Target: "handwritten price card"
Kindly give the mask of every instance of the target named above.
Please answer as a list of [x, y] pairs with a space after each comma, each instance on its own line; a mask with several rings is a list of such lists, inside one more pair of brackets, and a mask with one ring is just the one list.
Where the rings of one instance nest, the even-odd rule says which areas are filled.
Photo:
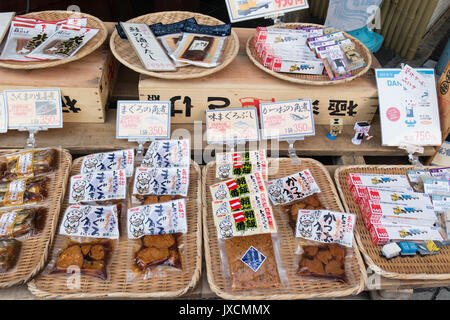
[[4, 99], [4, 94], [2, 93], [0, 93], [0, 133], [4, 133], [7, 132], [8, 127], [7, 122], [8, 118], [7, 116], [7, 112], [6, 105]]
[[209, 144], [218, 143], [236, 143], [248, 141], [259, 141], [259, 129], [256, 108], [235, 108], [237, 109], [217, 110], [206, 110], [206, 129], [207, 141]]
[[145, 140], [149, 138], [170, 138], [170, 102], [160, 101], [118, 101], [117, 110], [116, 135], [116, 139], [128, 139]]
[[29, 90], [8, 90], [4, 91], [5, 101], [8, 112], [8, 125], [9, 129], [49, 128], [63, 128], [61, 94], [59, 89], [43, 89], [35, 90], [31, 89]]
[[227, 7], [231, 23], [265, 17], [280, 15], [284, 13], [297, 10], [306, 9], [309, 7], [307, 0], [249, 0], [245, 1], [239, 0], [225, 0]]
[[315, 134], [313, 113], [311, 100], [307, 99], [303, 100], [261, 104], [260, 107], [261, 120], [262, 136], [263, 139], [285, 139], [306, 136]]

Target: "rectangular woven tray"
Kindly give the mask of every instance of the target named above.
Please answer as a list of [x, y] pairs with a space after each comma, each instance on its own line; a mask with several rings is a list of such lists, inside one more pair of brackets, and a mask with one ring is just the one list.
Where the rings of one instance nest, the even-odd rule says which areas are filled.
[[[164, 273], [162, 277], [153, 277], [146, 280], [136, 280], [132, 282], [127, 281], [133, 249], [133, 242], [127, 239], [122, 230], [127, 227], [122, 222], [121, 235], [118, 247], [114, 254], [109, 270], [110, 276], [108, 281], [103, 281], [89, 276], [81, 275], [80, 289], [70, 289], [67, 285], [67, 277], [58, 277], [41, 274], [28, 283], [28, 287], [31, 292], [38, 297], [51, 298], [72, 299], [102, 297], [154, 298], [165, 298], [181, 296], [194, 287], [200, 278], [201, 272], [202, 251], [201, 224], [201, 187], [200, 180], [201, 175], [200, 168], [195, 162], [191, 161], [190, 172], [190, 183], [188, 191], [188, 198], [186, 199], [187, 213], [188, 233], [183, 236], [184, 242], [182, 258], [183, 272], [172, 272]], [[83, 157], [74, 161], [71, 175], [79, 174]], [[52, 250], [59, 248], [63, 244], [64, 236], [57, 235]], [[68, 207], [68, 195], [66, 195], [63, 210]]]
[[377, 246], [373, 244], [370, 234], [363, 221], [361, 211], [359, 207], [355, 202], [352, 195], [347, 186], [346, 179], [349, 173], [386, 174], [406, 174], [406, 170], [415, 169], [411, 166], [346, 166], [339, 168], [335, 171], [335, 180], [346, 210], [357, 215], [357, 219], [355, 231], [355, 236], [359, 247], [369, 268], [374, 272], [384, 277], [389, 278], [405, 280], [417, 279], [428, 280], [450, 279], [450, 249], [447, 245], [441, 249], [440, 253], [422, 257], [418, 255], [411, 257], [399, 257], [394, 259], [388, 260], [380, 255], [382, 246]]
[[[59, 171], [51, 175], [51, 180], [48, 192], [49, 196], [48, 201], [48, 209], [43, 229], [37, 234], [27, 238], [17, 239], [22, 242], [22, 246], [16, 269], [14, 269], [10, 272], [0, 274], [0, 287], [8, 287], [19, 284], [25, 283], [40, 271], [44, 265], [47, 258], [50, 246], [53, 240], [62, 202], [69, 175], [71, 165], [72, 161], [72, 157], [67, 150], [56, 149], [59, 150], [58, 155]], [[2, 150], [0, 153], [2, 155], [16, 152], [21, 150]]]
[[[221, 297], [227, 299], [277, 299], [281, 300], [294, 299], [326, 298], [347, 296], [360, 293], [364, 289], [365, 270], [363, 266], [363, 262], [355, 243], [351, 271], [355, 278], [354, 285], [347, 284], [334, 281], [310, 280], [295, 275], [298, 266], [295, 259], [296, 243], [293, 231], [289, 225], [289, 220], [287, 215], [280, 207], [272, 206], [277, 223], [282, 262], [287, 274], [289, 284], [287, 288], [266, 290], [259, 294], [249, 294], [244, 291], [238, 291], [234, 292], [227, 288], [227, 280], [223, 275], [221, 271], [222, 262], [220, 256], [219, 245], [212, 212], [212, 200], [209, 187], [218, 181], [215, 177], [215, 162], [210, 162], [203, 170], [203, 215], [205, 254], [208, 280], [211, 290]], [[290, 175], [305, 169], [310, 170], [321, 190], [319, 197], [322, 203], [330, 210], [343, 211], [337, 192], [326, 168], [317, 161], [310, 159], [301, 159], [301, 165], [291, 165], [291, 159], [269, 159], [269, 180]], [[274, 165], [278, 165], [279, 169], [276, 174], [271, 174]]]

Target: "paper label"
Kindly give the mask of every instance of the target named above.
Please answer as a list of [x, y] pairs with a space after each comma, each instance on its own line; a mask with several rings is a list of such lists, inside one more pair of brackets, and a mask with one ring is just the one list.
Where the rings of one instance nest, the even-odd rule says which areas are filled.
[[270, 206], [269, 199], [267, 193], [259, 193], [257, 194], [252, 194], [238, 198], [234, 198], [230, 199], [213, 201], [212, 204], [213, 214], [217, 216], [221, 216], [232, 212], [249, 210], [250, 209], [264, 208]]
[[4, 133], [7, 132], [8, 126], [8, 115], [5, 102], [4, 99], [4, 94], [2, 93], [0, 93], [0, 133]]
[[266, 259], [266, 256], [252, 246], [244, 253], [240, 260], [249, 267], [252, 271], [257, 272]]
[[431, 195], [432, 194], [445, 194], [450, 193], [450, 181], [446, 179], [430, 178], [425, 178], [424, 181], [424, 193]]
[[259, 141], [259, 129], [256, 108], [243, 108], [239, 109], [215, 110], [206, 110], [206, 132], [208, 144], [219, 143], [224, 144], [229, 143], [251, 141]]
[[284, 139], [292, 137], [297, 137], [313, 135], [315, 134], [313, 112], [311, 100], [307, 99], [308, 100], [302, 100], [274, 103], [260, 104], [262, 139]]
[[348, 181], [352, 185], [359, 186], [363, 186], [387, 189], [392, 189], [396, 191], [400, 189], [405, 190], [412, 190], [407, 178], [406, 175], [398, 175], [376, 174], [368, 174], [350, 173], [348, 177]]
[[431, 199], [427, 194], [421, 193], [416, 192], [408, 193], [393, 191], [381, 190], [377, 188], [372, 188], [368, 187], [365, 192], [367, 193], [366, 199], [389, 203], [417, 206], [432, 206]]
[[429, 169], [429, 171], [432, 177], [444, 179], [449, 179], [450, 177], [450, 168], [448, 167], [446, 168], [433, 168]]
[[187, 233], [186, 206], [184, 198], [183, 199], [173, 201], [137, 207], [128, 209], [127, 220], [128, 239], [136, 239], [146, 235], [157, 235], [177, 233]]
[[99, 238], [118, 239], [119, 237], [118, 220], [117, 206], [108, 206], [72, 205], [67, 208], [64, 214], [60, 227], [59, 233], [63, 235]]
[[21, 174], [23, 175], [27, 175], [27, 174], [32, 172], [34, 157], [34, 151], [23, 151], [25, 152], [21, 152], [17, 161], [16, 167], [16, 171]]
[[409, 178], [411, 183], [415, 184], [419, 183], [421, 177], [431, 177], [431, 173], [427, 170], [407, 170], [408, 179]]
[[133, 195], [176, 195], [187, 196], [189, 185], [189, 167], [173, 168], [141, 168], [136, 168], [135, 178], [133, 186]]
[[81, 173], [84, 174], [94, 172], [102, 171], [125, 170], [127, 178], [133, 176], [134, 166], [134, 149], [129, 149], [125, 150], [111, 152], [92, 154], [87, 156], [83, 158], [81, 169]]
[[141, 164], [142, 167], [158, 167], [162, 168], [173, 167], [190, 167], [190, 139], [184, 139], [182, 140], [159, 140], [153, 141], [149, 147], [145, 156]]
[[70, 190], [69, 203], [74, 204], [74, 203], [96, 201], [103, 201], [119, 199], [125, 199], [126, 195], [126, 175], [124, 170], [118, 170], [114, 171], [95, 172], [86, 174], [72, 176], [70, 183]]
[[262, 150], [252, 151], [235, 152], [217, 153], [216, 156], [216, 163], [231, 163], [254, 162], [267, 162], [266, 153], [266, 149], [260, 149]]
[[251, 0], [247, 1], [231, 0], [226, 0], [229, 18], [231, 23], [253, 19], [278, 15], [282, 15], [287, 12], [309, 8], [307, 0]]
[[158, 101], [117, 101], [117, 108], [116, 139], [138, 139], [161, 138], [169, 138], [170, 134], [170, 102]]
[[446, 211], [450, 210], [450, 195], [437, 195], [433, 194], [432, 197], [432, 201], [434, 208], [435, 211], [439, 212]]
[[256, 173], [244, 176], [234, 179], [227, 180], [214, 185], [210, 186], [210, 190], [212, 197], [214, 201], [235, 198], [240, 197], [254, 193], [259, 193], [266, 192], [266, 190], [262, 175], [260, 172], [256, 172]]
[[2, 213], [0, 216], [0, 236], [8, 236], [12, 235], [12, 229], [17, 216], [17, 211], [9, 211], [11, 212]]
[[4, 91], [5, 99], [8, 112], [8, 129], [43, 128], [63, 128], [62, 113], [62, 103], [60, 89], [47, 89], [35, 90], [31, 89], [29, 90], [8, 90]]
[[356, 220], [356, 216], [353, 214], [342, 213], [325, 210], [299, 210], [297, 220], [296, 237], [323, 243], [336, 243], [348, 247], [352, 247], [354, 228]]
[[315, 193], [319, 193], [320, 189], [315, 180], [313, 176], [309, 170], [304, 170], [292, 175], [278, 179], [269, 181], [267, 184], [268, 193], [271, 200], [274, 205], [286, 204], [296, 200], [305, 198]]

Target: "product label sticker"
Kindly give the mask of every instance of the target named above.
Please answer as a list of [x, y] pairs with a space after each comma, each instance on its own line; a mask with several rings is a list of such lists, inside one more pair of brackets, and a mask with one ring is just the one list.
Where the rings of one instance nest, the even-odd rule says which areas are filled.
[[4, 100], [4, 94], [2, 93], [0, 93], [0, 133], [4, 133], [7, 132], [8, 126], [8, 114], [5, 101]]
[[432, 177], [443, 179], [450, 179], [450, 167], [445, 167], [447, 168], [433, 168], [429, 169], [429, 171]]
[[153, 138], [169, 138], [170, 134], [170, 110], [171, 102], [167, 101], [117, 101], [116, 139], [123, 139], [146, 140]]
[[72, 176], [70, 182], [70, 190], [69, 203], [73, 204], [81, 202], [99, 201], [103, 201], [121, 199], [125, 199], [126, 195], [126, 174], [124, 170], [116, 170], [112, 171], [96, 172]]
[[212, 197], [214, 201], [235, 198], [254, 193], [266, 192], [265, 183], [264, 185], [263, 177], [261, 172], [256, 172], [253, 174], [247, 175], [234, 179], [232, 179], [222, 182], [210, 186], [210, 190]]
[[134, 167], [134, 149], [129, 149], [127, 150], [122, 150], [118, 151], [101, 153], [93, 154], [87, 156], [83, 158], [81, 169], [81, 173], [84, 174], [93, 172], [102, 171], [125, 170], [127, 177], [131, 177], [133, 175]]
[[157, 140], [152, 142], [147, 151], [141, 165], [143, 167], [158, 167], [162, 168], [173, 167], [186, 167], [190, 166], [190, 139], [183, 139], [181, 140]]
[[63, 128], [62, 111], [62, 103], [60, 89], [28, 89], [26, 90], [8, 90], [4, 91], [5, 101], [8, 112], [8, 129], [14, 129], [43, 128]]
[[173, 201], [137, 207], [128, 209], [127, 220], [128, 239], [136, 239], [146, 235], [158, 235], [176, 233], [187, 233], [186, 206], [185, 199], [181, 199]]
[[304, 170], [289, 176], [274, 180], [269, 181], [267, 184], [267, 188], [269, 196], [271, 200], [274, 205], [279, 205], [289, 203], [296, 200], [305, 198], [315, 193], [319, 193], [320, 189], [315, 180], [312, 174], [309, 170]]
[[206, 110], [206, 135], [208, 144], [218, 143], [222, 144], [243, 142], [250, 141], [259, 141], [260, 137], [258, 120], [256, 108], [241, 108], [221, 110]]
[[429, 170], [407, 170], [407, 174], [409, 179], [412, 184], [416, 184], [420, 182], [420, 178], [423, 177], [431, 177], [431, 172], [430, 174]]
[[270, 207], [269, 199], [267, 193], [259, 193], [255, 194], [251, 194], [237, 198], [222, 200], [212, 201], [213, 214], [219, 216], [233, 212], [239, 211], [243, 211], [251, 209]]
[[135, 178], [133, 186], [133, 195], [176, 195], [187, 196], [189, 185], [189, 167], [171, 168], [143, 168], [141, 167], [136, 169]]
[[260, 104], [262, 139], [284, 139], [291, 138], [314, 135], [315, 133], [312, 103], [310, 99], [302, 100], [283, 102]]
[[261, 172], [264, 180], [266, 180], [268, 175], [268, 164], [265, 162], [245, 162], [239, 163], [226, 163], [216, 164], [216, 178], [221, 179], [225, 179], [241, 177], [241, 176], [257, 172]]
[[60, 234], [70, 236], [77, 236], [98, 238], [119, 239], [118, 218], [117, 206], [102, 206], [80, 205], [71, 205], [65, 211], [59, 232]]
[[256, 249], [255, 247], [251, 246], [244, 254], [241, 258], [240, 260], [255, 272], [257, 272], [266, 259], [266, 256]]
[[231, 163], [254, 162], [267, 162], [266, 153], [265, 148], [260, 150], [252, 151], [233, 152], [217, 153], [216, 156], [216, 163]]
[[431, 195], [432, 194], [446, 194], [450, 193], [450, 181], [445, 179], [431, 178], [425, 178], [424, 181], [424, 193]]
[[21, 152], [17, 161], [16, 167], [16, 171], [19, 173], [23, 175], [34, 171], [32, 170], [33, 166], [34, 156], [35, 151], [23, 151], [25, 152]]
[[433, 194], [432, 197], [432, 202], [434, 207], [434, 211], [441, 212], [450, 210], [450, 194], [448, 195], [439, 195]]
[[323, 243], [336, 243], [348, 247], [352, 247], [354, 228], [356, 220], [356, 216], [353, 214], [342, 213], [325, 210], [299, 210], [297, 220], [296, 237]]
[[0, 236], [3, 236], [12, 235], [12, 229], [15, 223], [17, 215], [17, 211], [14, 211], [16, 210], [4, 213], [3, 212], [0, 216]]
[[254, 0], [250, 1], [230, 0], [225, 0], [227, 7], [229, 17], [231, 23], [259, 18], [268, 17], [279, 15], [282, 15], [287, 12], [310, 8], [307, 0]]

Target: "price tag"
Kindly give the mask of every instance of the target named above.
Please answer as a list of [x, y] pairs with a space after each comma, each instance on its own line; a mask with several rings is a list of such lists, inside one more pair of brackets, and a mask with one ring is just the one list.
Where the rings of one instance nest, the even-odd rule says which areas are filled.
[[262, 139], [285, 139], [313, 135], [315, 134], [314, 120], [312, 107], [312, 103], [310, 99], [301, 100], [260, 104], [261, 123], [262, 135]]
[[249, 141], [259, 141], [259, 129], [256, 108], [241, 108], [221, 110], [206, 110], [206, 129], [207, 141], [209, 144], [218, 143], [226, 144], [231, 143], [237, 143]]
[[7, 132], [8, 126], [8, 118], [6, 106], [4, 99], [4, 94], [2, 93], [0, 93], [0, 133], [4, 133]]
[[63, 128], [62, 112], [62, 103], [60, 89], [30, 89], [28, 90], [8, 90], [4, 91], [6, 107], [8, 111], [8, 128], [22, 130], [34, 129]]
[[248, 20], [265, 17], [281, 15], [284, 13], [297, 10], [310, 8], [309, 7], [307, 0], [225, 0], [227, 7], [231, 23]]
[[170, 138], [170, 102], [162, 101], [141, 101], [117, 101], [116, 139], [143, 140], [147, 140], [150, 138]]
[[408, 65], [406, 65], [399, 74], [398, 78], [405, 89], [412, 91], [418, 90], [421, 89], [426, 89], [425, 79], [415, 70]]

